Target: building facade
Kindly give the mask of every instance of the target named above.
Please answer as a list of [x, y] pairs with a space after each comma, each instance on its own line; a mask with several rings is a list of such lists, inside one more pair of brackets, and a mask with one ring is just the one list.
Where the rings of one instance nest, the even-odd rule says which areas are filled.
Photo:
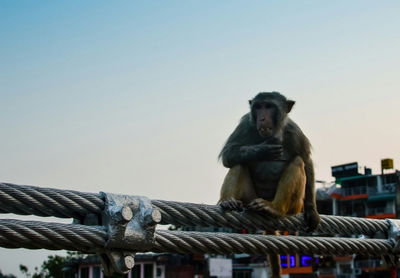
[[[371, 218], [375, 219], [398, 218], [400, 205], [399, 201], [400, 199], [400, 172], [393, 169], [393, 162], [390, 163], [391, 167], [382, 167], [381, 174], [373, 174], [369, 168], [364, 168], [362, 172], [357, 162], [334, 166], [332, 168], [332, 175], [335, 179], [335, 183], [331, 186], [327, 188], [319, 189], [317, 193], [317, 205], [325, 210], [330, 207], [331, 213], [324, 211], [319, 212], [323, 214], [329, 214], [341, 216], [347, 216]], [[359, 256], [349, 256], [345, 257], [333, 257], [329, 267], [325, 268], [321, 265], [320, 268], [325, 270], [326, 277], [390, 277], [394, 269], [389, 269], [381, 258], [370, 258]]]

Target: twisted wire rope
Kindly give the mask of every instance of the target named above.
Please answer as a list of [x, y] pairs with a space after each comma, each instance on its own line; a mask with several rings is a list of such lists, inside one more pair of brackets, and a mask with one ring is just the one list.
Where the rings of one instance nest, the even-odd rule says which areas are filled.
[[153, 252], [195, 253], [233, 254], [236, 253], [261, 254], [271, 253], [288, 254], [292, 254], [296, 253], [303, 254], [332, 255], [337, 255], [342, 256], [354, 254], [362, 254], [372, 256], [379, 256], [392, 254], [392, 246], [387, 240], [344, 238], [311, 237], [289, 236], [257, 235], [245, 235], [225, 233], [174, 232], [167, 231], [157, 231], [155, 245], [152, 249]]
[[[297, 231], [306, 231], [306, 227], [303, 214], [300, 214], [279, 219], [255, 212], [222, 211], [218, 206], [177, 202], [172, 201], [152, 200], [153, 206], [160, 210], [162, 217], [162, 224], [167, 224], [197, 226], [229, 227], [236, 229], [244, 229], [255, 230], [259, 229], [268, 230]], [[386, 233], [390, 226], [388, 221], [363, 218], [336, 216], [321, 215], [321, 222], [316, 231], [316, 233], [330, 235], [337, 234], [349, 236], [349, 235], [362, 234], [372, 236], [378, 232]]]
[[74, 250], [90, 252], [104, 246], [107, 239], [107, 234], [103, 227], [99, 227], [67, 224], [31, 221], [23, 221], [11, 219], [0, 219], [0, 246], [8, 248], [46, 249], [53, 250]]
[[24, 215], [51, 216], [62, 218], [79, 218], [91, 213], [100, 214], [104, 206], [104, 202], [97, 194], [80, 192], [76, 191], [37, 187], [21, 185], [17, 185], [6, 183], [0, 183], [0, 212], [5, 213], [12, 213]]
[[[25, 215], [54, 216], [62, 218], [82, 218], [89, 214], [100, 214], [104, 208], [104, 201], [99, 194], [78, 192], [76, 191], [16, 185], [7, 183], [0, 183], [0, 213], [12, 213]], [[158, 200], [152, 200], [152, 205], [161, 212], [162, 218], [161, 224], [172, 224], [180, 226], [208, 226], [255, 230], [259, 229], [268, 230], [306, 231], [305, 221], [302, 214], [279, 219], [258, 213], [230, 211], [224, 211], [218, 206]], [[338, 234], [347, 236], [357, 234], [372, 236], [378, 232], [387, 233], [390, 225], [387, 221], [373, 219], [350, 217], [321, 215], [321, 222], [316, 232], [320, 234], [329, 235]], [[396, 222], [400, 224], [400, 220], [392, 220]]]
[[[155, 242], [145, 250], [132, 250], [137, 251], [185, 253], [197, 254], [201, 253], [224, 254], [244, 253], [251, 254], [265, 254], [269, 253], [290, 254], [298, 253], [302, 254], [335, 255], [341, 256], [355, 254], [361, 254], [371, 256], [379, 256], [393, 254], [392, 246], [389, 241], [381, 239], [363, 239], [351, 238], [317, 237], [285, 236], [237, 234], [227, 233], [183, 232], [157, 230], [155, 234]], [[104, 247], [107, 241], [107, 234], [103, 227], [29, 221], [24, 221], [8, 219], [0, 219], [0, 247], [12, 248], [44, 249], [55, 250], [75, 250], [87, 252], [98, 252], [105, 251]]]

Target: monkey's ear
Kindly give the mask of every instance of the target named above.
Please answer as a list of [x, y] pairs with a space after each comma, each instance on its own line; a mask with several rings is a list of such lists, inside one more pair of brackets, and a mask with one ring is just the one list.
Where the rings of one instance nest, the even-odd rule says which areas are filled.
[[287, 100], [286, 105], [287, 106], [286, 111], [288, 114], [292, 109], [292, 108], [295, 103], [295, 101], [291, 100]]
[[248, 101], [250, 106], [252, 105], [252, 100], [250, 100]]

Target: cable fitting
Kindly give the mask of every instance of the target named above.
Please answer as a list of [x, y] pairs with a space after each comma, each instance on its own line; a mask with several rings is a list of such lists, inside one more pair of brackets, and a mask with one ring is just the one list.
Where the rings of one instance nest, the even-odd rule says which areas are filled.
[[106, 230], [108, 235], [108, 239], [105, 245], [106, 252], [100, 254], [105, 274], [110, 276], [115, 272], [122, 274], [128, 273], [134, 266], [134, 261], [135, 253], [127, 250], [133, 250], [136, 252], [143, 252], [148, 251], [153, 247], [155, 240], [154, 234], [156, 226], [161, 220], [161, 215], [160, 211], [152, 206], [151, 201], [147, 197], [122, 195], [101, 192], [100, 195], [105, 201], [105, 208], [102, 214], [102, 223]]

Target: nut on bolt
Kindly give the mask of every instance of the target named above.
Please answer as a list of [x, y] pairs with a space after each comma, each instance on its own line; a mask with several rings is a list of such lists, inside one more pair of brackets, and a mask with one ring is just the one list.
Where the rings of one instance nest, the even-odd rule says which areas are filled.
[[123, 260], [122, 262], [122, 266], [125, 271], [127, 271], [131, 270], [134, 266], [135, 260], [134, 262], [134, 257], [130, 255], [125, 256], [122, 260]]
[[126, 206], [123, 206], [121, 210], [121, 215], [123, 220], [127, 222], [131, 220], [133, 216], [133, 213], [130, 207]]
[[151, 213], [146, 215], [144, 220], [147, 225], [153, 225], [158, 224], [161, 220], [161, 214], [159, 210], [157, 209], [153, 209]]
[[116, 211], [115, 216], [116, 216], [118, 220], [116, 221], [123, 223], [128, 223], [133, 217], [133, 213], [130, 207], [128, 206], [122, 206]]

